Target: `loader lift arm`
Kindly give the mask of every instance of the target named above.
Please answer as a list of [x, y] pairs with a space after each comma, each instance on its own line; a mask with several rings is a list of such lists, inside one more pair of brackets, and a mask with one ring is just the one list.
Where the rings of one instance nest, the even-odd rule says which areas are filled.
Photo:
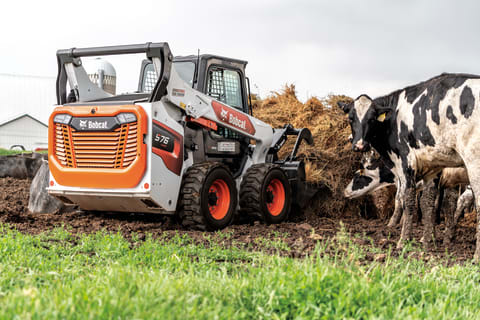
[[293, 148], [291, 152], [283, 161], [284, 162], [296, 161], [296, 155], [300, 146], [303, 141], [307, 142], [307, 144], [312, 145], [314, 143], [312, 135], [308, 128], [303, 128], [295, 129], [291, 124], [287, 124], [281, 129], [275, 129], [271, 149], [270, 147], [269, 153], [275, 156], [282, 147], [287, 140], [289, 136], [293, 135], [297, 136], [296, 141]]
[[[144, 44], [121, 45], [117, 46], [82, 48], [76, 48], [57, 50], [57, 56], [58, 70], [56, 86], [57, 104], [62, 105], [67, 103], [67, 97], [66, 86], [68, 79], [67, 75], [68, 71], [66, 66], [71, 63], [76, 66], [81, 65], [80, 57], [111, 55], [133, 54], [140, 53], [145, 53], [148, 59], [152, 61], [157, 69], [157, 73], [162, 76], [157, 82], [149, 98], [149, 102], [159, 101], [165, 95], [170, 76], [173, 58], [168, 43], [153, 43], [149, 42]], [[78, 90], [78, 88], [72, 87], [73, 90]]]

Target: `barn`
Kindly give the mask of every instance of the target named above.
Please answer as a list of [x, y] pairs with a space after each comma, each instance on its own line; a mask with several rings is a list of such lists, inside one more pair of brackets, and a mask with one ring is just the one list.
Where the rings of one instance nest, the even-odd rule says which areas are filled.
[[21, 145], [27, 150], [33, 150], [37, 148], [46, 148], [48, 137], [48, 118], [56, 102], [55, 87], [56, 77], [6, 74], [0, 74], [0, 109], [0, 148], [4, 148], [8, 149], [12, 146], [17, 145]]
[[23, 114], [12, 119], [0, 123], [0, 148], [9, 149], [16, 147], [17, 148], [28, 150], [44, 149], [48, 148], [48, 125], [33, 117], [27, 114]]

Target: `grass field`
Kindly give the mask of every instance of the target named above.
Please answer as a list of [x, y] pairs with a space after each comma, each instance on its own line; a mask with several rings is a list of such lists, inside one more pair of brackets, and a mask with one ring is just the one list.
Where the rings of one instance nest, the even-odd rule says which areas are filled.
[[[343, 232], [337, 235], [337, 253], [324, 254], [327, 243], [319, 244], [313, 254], [305, 259], [296, 259], [250, 251], [246, 248], [226, 247], [218, 241], [196, 246], [191, 238], [178, 236], [168, 240], [147, 238], [143, 241], [128, 241], [119, 234], [100, 233], [76, 237], [62, 229], [36, 236], [22, 234], [0, 225], [0, 319], [7, 319], [155, 319], [325, 319], [364, 318], [399, 319], [420, 318], [447, 319], [480, 317], [480, 269], [473, 265], [447, 267], [437, 263], [431, 265], [412, 259], [387, 257], [383, 263], [365, 262], [365, 250], [353, 244]], [[281, 238], [277, 241], [265, 241], [265, 247], [282, 248]]]
[[[31, 153], [31, 151], [24, 151], [16, 149], [14, 150], [9, 150], [1, 148], [0, 149], [0, 156], [9, 155], [13, 155], [25, 153]], [[45, 154], [49, 152], [46, 150], [40, 150], [42, 151], [37, 151], [37, 153], [43, 153]]]
[[9, 155], [20, 154], [24, 152], [25, 151], [17, 150], [9, 150], [1, 148], [0, 149], [0, 156], [5, 155]]

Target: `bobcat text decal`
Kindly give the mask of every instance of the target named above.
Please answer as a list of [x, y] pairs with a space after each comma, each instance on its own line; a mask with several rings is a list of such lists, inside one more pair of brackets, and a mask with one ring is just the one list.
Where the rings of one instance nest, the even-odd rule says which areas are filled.
[[82, 129], [86, 128], [91, 129], [108, 129], [107, 122], [107, 121], [100, 122], [96, 121], [86, 120], [84, 121], [80, 120], [79, 124]]
[[230, 125], [243, 131], [249, 134], [254, 135], [256, 131], [252, 123], [247, 115], [241, 112], [235, 110], [216, 101], [212, 101], [212, 106], [217, 117], [220, 121], [226, 124]]
[[73, 117], [70, 124], [75, 130], [80, 131], [110, 131], [114, 130], [120, 126], [120, 124], [115, 117], [90, 117], [86, 118], [78, 117]]

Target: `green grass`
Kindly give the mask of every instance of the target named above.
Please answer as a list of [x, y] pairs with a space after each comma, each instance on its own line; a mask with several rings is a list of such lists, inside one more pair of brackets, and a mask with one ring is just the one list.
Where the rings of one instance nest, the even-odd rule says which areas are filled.
[[0, 149], [0, 156], [7, 155], [12, 155], [24, 153], [26, 151], [16, 150], [9, 150], [1, 148]]
[[[354, 244], [343, 234], [337, 235], [336, 252], [324, 254], [328, 243], [319, 244], [312, 254], [304, 259], [295, 259], [222, 245], [222, 241], [211, 241], [199, 246], [187, 236], [177, 236], [172, 239], [153, 239], [149, 237], [144, 241], [128, 241], [118, 234], [101, 233], [76, 237], [62, 229], [36, 236], [22, 234], [0, 225], [0, 319], [269, 319], [339, 319], [352, 318], [405, 319], [426, 318], [439, 319], [480, 318], [480, 269], [473, 265], [447, 267], [430, 265], [408, 258], [408, 247], [401, 258], [387, 257], [384, 263], [368, 262], [364, 259], [367, 252]], [[283, 248], [282, 241], [262, 241], [262, 245]]]
[[[33, 151], [24, 151], [16, 149], [14, 150], [9, 150], [1, 148], [0, 149], [0, 156], [11, 155], [13, 155], [25, 153], [30, 153]], [[37, 153], [41, 153], [44, 154], [48, 153], [48, 150], [40, 150], [42, 151], [37, 151]]]

